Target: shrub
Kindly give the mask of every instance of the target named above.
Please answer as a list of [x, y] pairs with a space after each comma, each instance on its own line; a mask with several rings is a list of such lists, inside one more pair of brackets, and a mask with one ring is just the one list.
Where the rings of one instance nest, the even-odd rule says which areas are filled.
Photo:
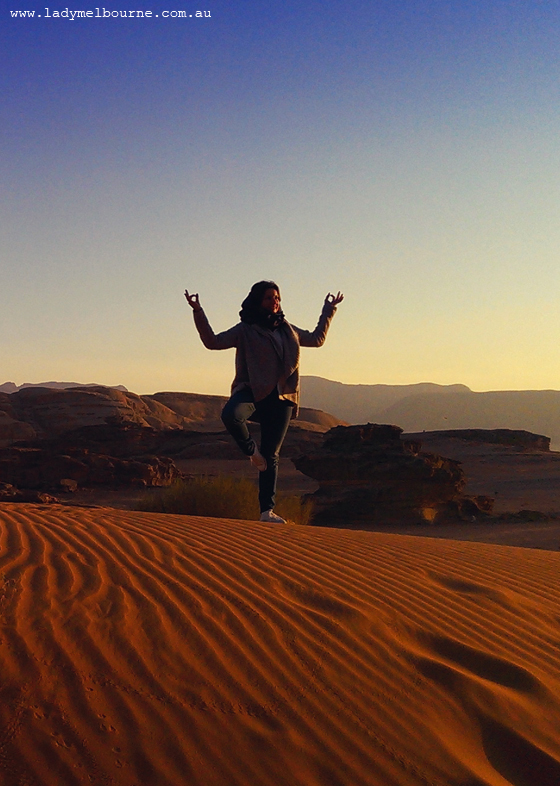
[[[137, 506], [138, 510], [154, 512], [250, 520], [259, 520], [259, 511], [256, 484], [248, 479], [228, 476], [209, 477], [201, 476], [176, 481], [170, 486], [158, 492], [152, 492], [143, 497]], [[277, 513], [288, 521], [303, 525], [308, 524], [311, 518], [312, 503], [294, 495], [279, 494], [275, 508]]]
[[301, 525], [307, 525], [311, 522], [313, 507], [313, 502], [309, 499], [305, 499], [297, 495], [290, 495], [281, 493], [277, 495], [277, 503], [275, 506], [275, 511], [289, 522]]

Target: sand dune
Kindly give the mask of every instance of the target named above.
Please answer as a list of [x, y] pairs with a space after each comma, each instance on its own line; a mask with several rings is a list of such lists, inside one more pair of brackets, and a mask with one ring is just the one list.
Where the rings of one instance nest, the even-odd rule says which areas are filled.
[[333, 529], [307, 528], [118, 511], [114, 509], [4, 504], [0, 506], [0, 783], [4, 786], [97, 784], [177, 786], [557, 786], [560, 782], [560, 554], [502, 546]]

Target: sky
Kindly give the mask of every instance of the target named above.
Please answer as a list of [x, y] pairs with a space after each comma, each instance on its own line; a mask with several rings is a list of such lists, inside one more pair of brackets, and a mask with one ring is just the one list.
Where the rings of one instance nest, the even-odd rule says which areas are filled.
[[[279, 283], [287, 320], [312, 330], [328, 291], [345, 295], [322, 349], [302, 349], [301, 372], [352, 384], [464, 383], [474, 390], [560, 389], [560, 174], [560, 3], [556, 0], [347, 0], [90, 0], [0, 0], [0, 146], [0, 382], [70, 381], [119, 385], [141, 394], [167, 390], [227, 394], [233, 375], [234, 351], [210, 352], [200, 343], [183, 290], [196, 291], [216, 333], [236, 323], [241, 302], [255, 281], [269, 278]], [[80, 19], [72, 12], [91, 10], [92, 16]], [[131, 18], [130, 10], [152, 14]]]

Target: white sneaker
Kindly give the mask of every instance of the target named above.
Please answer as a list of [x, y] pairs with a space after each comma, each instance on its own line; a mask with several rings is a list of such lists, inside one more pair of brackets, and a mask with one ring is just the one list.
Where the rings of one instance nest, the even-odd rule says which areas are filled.
[[260, 519], [261, 522], [266, 522], [278, 524], [284, 524], [287, 522], [283, 518], [276, 514], [274, 512], [271, 508], [270, 510], [265, 511], [261, 514]]
[[250, 456], [250, 460], [251, 464], [259, 470], [259, 472], [265, 471], [267, 467], [267, 463], [265, 459], [260, 452], [256, 444], [254, 453]]

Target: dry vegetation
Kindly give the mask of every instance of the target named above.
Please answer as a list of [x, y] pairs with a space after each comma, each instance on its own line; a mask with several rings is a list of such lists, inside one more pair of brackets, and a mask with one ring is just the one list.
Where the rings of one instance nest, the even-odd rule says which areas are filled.
[[[246, 478], [223, 476], [213, 477], [201, 476], [178, 481], [162, 491], [149, 493], [138, 503], [138, 509], [149, 512], [166, 513], [247, 520], [259, 520], [259, 511], [255, 484]], [[305, 525], [310, 522], [312, 510], [312, 502], [296, 495], [279, 494], [275, 511], [289, 522]]]

